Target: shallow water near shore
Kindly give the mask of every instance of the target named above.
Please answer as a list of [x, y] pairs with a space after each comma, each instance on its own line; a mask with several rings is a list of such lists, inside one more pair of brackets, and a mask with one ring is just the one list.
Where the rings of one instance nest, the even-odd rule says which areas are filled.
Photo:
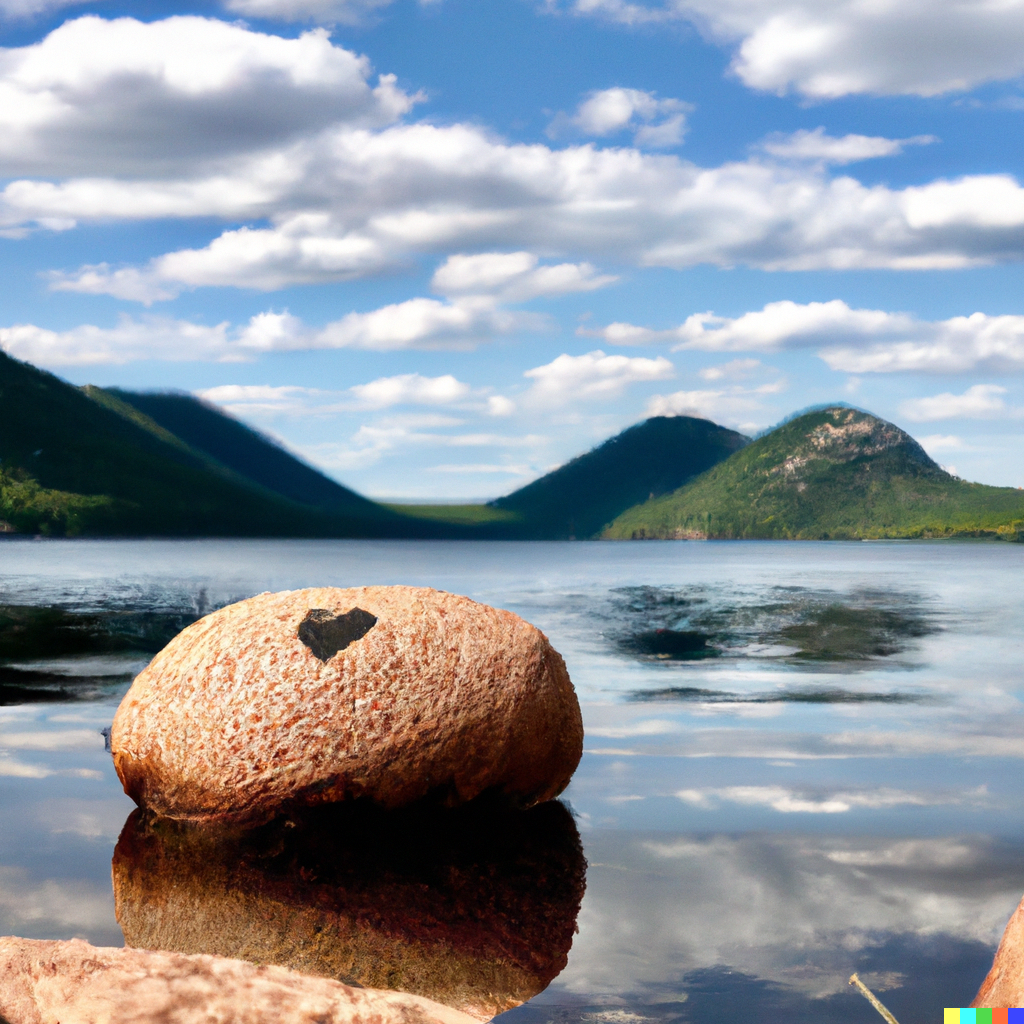
[[[0, 932], [40, 938], [83, 937], [105, 946], [124, 942], [115, 914], [110, 861], [133, 805], [121, 792], [101, 735], [131, 679], [169, 635], [200, 614], [258, 592], [318, 585], [411, 584], [448, 589], [517, 612], [545, 631], [565, 658], [583, 706], [587, 751], [567, 794], [589, 867], [568, 964], [542, 993], [499, 1017], [510, 1024], [554, 1021], [635, 1024], [647, 1021], [869, 1021], [881, 1019], [845, 982], [855, 969], [904, 1024], [935, 1021], [942, 1007], [967, 1005], [983, 979], [1006, 921], [1024, 891], [1024, 620], [1019, 609], [1024, 546], [992, 543], [466, 543], [274, 541], [6, 541], [0, 544], [0, 725]], [[379, 960], [388, 942], [363, 932], [357, 940]], [[574, 900], [560, 897], [549, 913], [572, 916]], [[488, 913], [473, 895], [465, 920]], [[509, 892], [525, 892], [520, 864]]]

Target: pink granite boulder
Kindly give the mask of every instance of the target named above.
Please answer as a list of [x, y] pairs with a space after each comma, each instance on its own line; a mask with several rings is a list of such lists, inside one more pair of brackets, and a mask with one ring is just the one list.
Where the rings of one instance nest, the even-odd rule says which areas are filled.
[[110, 738], [115, 765], [127, 795], [159, 815], [186, 820], [245, 824], [263, 821], [291, 807], [365, 797], [392, 809], [430, 796], [452, 806], [486, 793], [500, 793], [522, 807], [552, 798], [565, 788], [582, 754], [582, 718], [564, 662], [542, 633], [516, 615], [437, 590], [406, 587], [367, 587], [350, 589], [325, 588], [261, 595], [224, 608], [189, 626], [165, 648], [137, 678], [116, 713]]
[[419, 996], [353, 987], [326, 978], [308, 977], [278, 966], [263, 966], [214, 956], [96, 947], [81, 940], [48, 941], [0, 937], [0, 1018], [12, 1024], [280, 1024], [476, 1024], [477, 1019]]

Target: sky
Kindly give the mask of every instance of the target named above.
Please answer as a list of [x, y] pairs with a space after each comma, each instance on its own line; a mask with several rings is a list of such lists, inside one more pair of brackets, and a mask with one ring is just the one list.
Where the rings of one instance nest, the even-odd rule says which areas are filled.
[[339, 481], [369, 496], [406, 500], [483, 500], [506, 494], [648, 415], [698, 415], [753, 435], [806, 406], [842, 400], [899, 424], [951, 473], [985, 483], [1024, 487], [1024, 192], [1019, 159], [1024, 100], [1024, 0], [134, 0], [0, 0], [0, 348], [77, 384], [189, 391], [233, 413]]

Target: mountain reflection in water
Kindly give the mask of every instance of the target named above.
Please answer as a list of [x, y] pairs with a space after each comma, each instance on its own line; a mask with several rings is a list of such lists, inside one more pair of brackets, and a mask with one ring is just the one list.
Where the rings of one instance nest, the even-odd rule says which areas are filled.
[[127, 819], [113, 855], [113, 878], [117, 918], [129, 946], [218, 955], [274, 964], [369, 987], [397, 989], [422, 995], [486, 1019], [536, 996], [565, 967], [584, 890], [586, 865], [574, 818], [562, 803], [552, 802], [522, 812], [484, 803], [455, 810], [418, 809], [391, 813], [358, 804], [321, 810], [298, 821], [281, 819], [253, 832], [223, 832], [161, 820], [136, 811]]

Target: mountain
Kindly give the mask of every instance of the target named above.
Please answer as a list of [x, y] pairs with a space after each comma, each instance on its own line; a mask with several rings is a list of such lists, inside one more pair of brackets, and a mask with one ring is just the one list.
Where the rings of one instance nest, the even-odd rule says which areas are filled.
[[366, 513], [343, 514], [337, 509], [315, 508], [284, 496], [193, 447], [115, 395], [96, 389], [81, 389], [0, 352], [0, 531], [57, 534], [196, 536], [373, 536], [423, 532], [419, 525], [371, 503]]
[[1020, 539], [1024, 531], [1024, 491], [965, 482], [943, 471], [909, 435], [894, 425], [862, 411], [836, 405], [800, 415], [762, 437], [675, 492], [645, 502], [622, 513], [603, 534], [612, 539], [693, 538], [833, 539], [991, 535]]
[[495, 527], [516, 536], [547, 539], [586, 538], [596, 536], [620, 513], [645, 499], [672, 491], [739, 450], [749, 440], [742, 435], [703, 419], [684, 417], [654, 417], [629, 428], [590, 451], [507, 496], [489, 503], [493, 509], [515, 514], [519, 522], [510, 521]]
[[167, 432], [245, 478], [293, 501], [354, 516], [387, 518], [380, 506], [334, 481], [289, 453], [276, 442], [235, 419], [221, 410], [188, 394], [167, 392], [132, 392], [107, 388], [107, 394], [131, 406]]

